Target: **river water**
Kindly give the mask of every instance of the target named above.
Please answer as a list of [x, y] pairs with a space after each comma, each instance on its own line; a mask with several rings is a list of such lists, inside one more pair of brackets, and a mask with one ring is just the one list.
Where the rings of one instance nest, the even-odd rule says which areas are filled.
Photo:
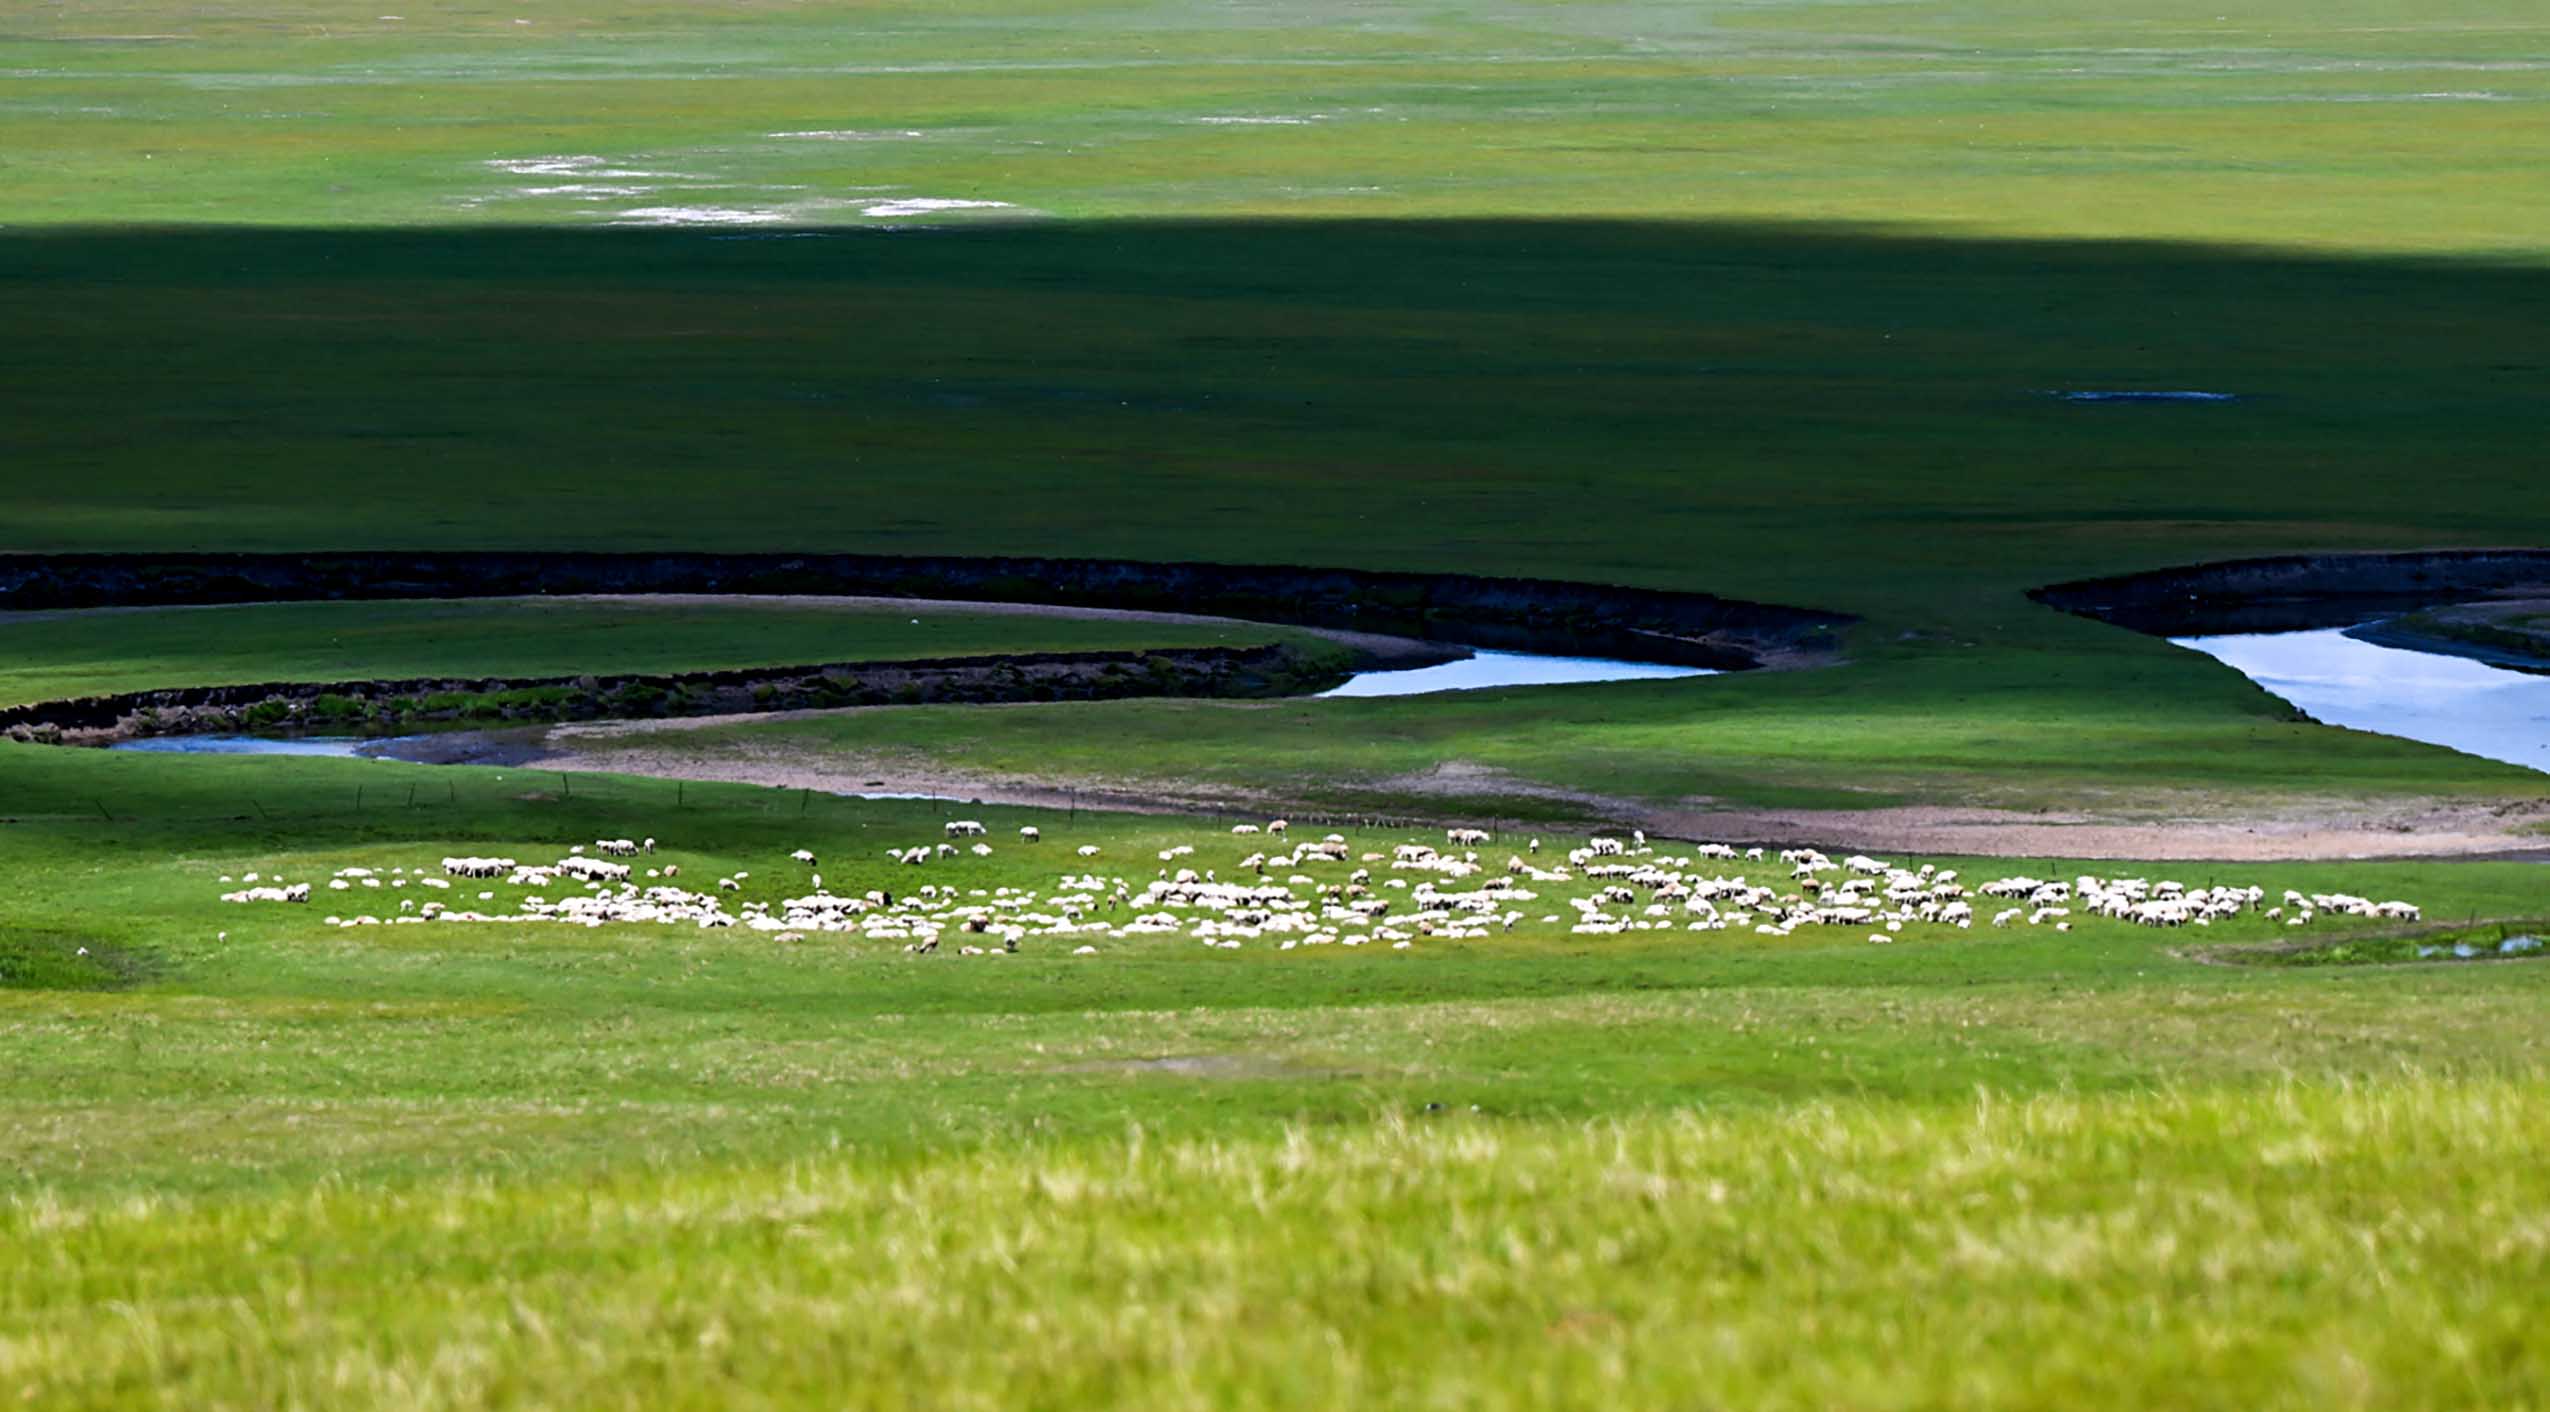
[[1319, 696], [1337, 698], [1399, 696], [1494, 687], [1589, 683], [1715, 675], [1710, 669], [1608, 659], [1550, 656], [1505, 652], [1476, 651], [1468, 658], [1428, 667], [1360, 673]]
[[2550, 677], [2520, 672], [2461, 657], [2382, 646], [2349, 636], [2345, 628], [2301, 632], [2188, 637], [2171, 640], [2217, 658], [2321, 722], [2445, 746], [2469, 754], [2550, 772]]
[[176, 735], [129, 740], [111, 744], [108, 749], [149, 753], [225, 755], [354, 757], [366, 753], [361, 747], [391, 743], [381, 738], [304, 736], [300, 737], [265, 737], [241, 735]]

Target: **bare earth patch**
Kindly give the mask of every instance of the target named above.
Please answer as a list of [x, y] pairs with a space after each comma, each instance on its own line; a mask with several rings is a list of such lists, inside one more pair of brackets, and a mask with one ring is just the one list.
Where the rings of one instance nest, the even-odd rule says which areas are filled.
[[[1778, 809], [1727, 807], [1703, 800], [1668, 803], [1624, 799], [1537, 783], [1476, 762], [1450, 761], [1427, 772], [1374, 782], [1399, 796], [1439, 796], [1445, 822], [1477, 818], [1460, 803], [1494, 796], [1539, 798], [1572, 806], [1589, 822], [1644, 829], [1661, 837], [1925, 854], [2096, 859], [2261, 861], [2505, 855], [2549, 857], [2550, 802], [2300, 799], [2257, 801], [2190, 795], [2137, 814], [1904, 805], [1857, 809]], [[925, 795], [991, 804], [1165, 812], [1224, 810], [1315, 812], [1322, 806], [1197, 782], [1050, 779], [970, 774], [914, 760], [810, 753], [778, 746], [725, 742], [715, 751], [682, 751], [674, 733], [717, 723], [718, 717], [692, 720], [581, 724], [552, 728], [520, 763], [541, 768], [730, 782], [851, 794]]]

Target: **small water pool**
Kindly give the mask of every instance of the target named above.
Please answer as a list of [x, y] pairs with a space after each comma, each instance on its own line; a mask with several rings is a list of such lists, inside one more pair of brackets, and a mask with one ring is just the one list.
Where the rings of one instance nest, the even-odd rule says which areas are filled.
[[2351, 637], [2347, 628], [2297, 632], [2186, 637], [2171, 641], [2213, 656], [2322, 722], [2445, 746], [2474, 755], [2550, 772], [2550, 679], [2460, 657], [2384, 646]]
[[372, 754], [362, 747], [386, 745], [381, 739], [358, 737], [263, 737], [244, 735], [178, 735], [120, 741], [107, 747], [112, 750], [159, 753], [226, 755], [356, 757]]
[[1547, 656], [1521, 653], [1480, 651], [1462, 660], [1427, 667], [1359, 673], [1338, 687], [1318, 694], [1322, 697], [1386, 697], [1494, 687], [1586, 683], [1716, 675], [1712, 669], [1607, 659]]

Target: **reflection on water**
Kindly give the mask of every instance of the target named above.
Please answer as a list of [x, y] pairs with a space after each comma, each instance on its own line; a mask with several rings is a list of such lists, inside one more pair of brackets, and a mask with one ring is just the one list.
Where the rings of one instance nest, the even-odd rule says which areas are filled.
[[1715, 675], [1708, 669], [1616, 660], [1480, 651], [1466, 659], [1429, 667], [1360, 673], [1336, 688], [1319, 694], [1324, 697], [1379, 697], [1492, 687], [1598, 682]]
[[351, 757], [371, 753], [363, 750], [363, 746], [383, 744], [374, 738], [314, 737], [273, 738], [241, 735], [180, 735], [129, 740], [115, 743], [109, 749], [153, 753]]
[[2322, 722], [2447, 746], [2469, 754], [2550, 771], [2550, 678], [2513, 671], [2465, 658], [2382, 646], [2349, 637], [2344, 629], [2181, 638], [2172, 641], [2212, 655]]

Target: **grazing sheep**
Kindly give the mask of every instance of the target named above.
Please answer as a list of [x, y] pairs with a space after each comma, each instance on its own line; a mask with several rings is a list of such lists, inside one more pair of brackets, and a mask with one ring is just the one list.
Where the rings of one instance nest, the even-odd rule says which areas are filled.
[[311, 892], [310, 884], [303, 883], [286, 886], [259, 886], [222, 894], [221, 901], [237, 903], [268, 901], [290, 903], [307, 903]]
[[[1372, 853], [1343, 880], [1323, 882], [1304, 870], [1354, 857], [1342, 835], [1243, 858], [1231, 882], [1192, 868], [1167, 869], [1138, 892], [1127, 878], [1066, 875], [1055, 890], [922, 885], [903, 901], [875, 888], [856, 898], [829, 895], [818, 872], [806, 897], [729, 902], [750, 875], [741, 869], [700, 894], [682, 890], [670, 864], [634, 882], [631, 866], [575, 851], [553, 864], [523, 866], [508, 858], [446, 857], [442, 877], [416, 877], [419, 886], [450, 890], [449, 877], [485, 877], [530, 890], [510, 909], [450, 910], [442, 903], [401, 902], [395, 915], [331, 917], [328, 924], [348, 928], [389, 924], [547, 923], [589, 927], [636, 922], [775, 933], [787, 939], [842, 932], [931, 955], [947, 929], [984, 939], [964, 954], [1017, 955], [1028, 938], [1061, 937], [1073, 956], [1098, 954], [1093, 938], [1173, 937], [1227, 951], [1262, 938], [1272, 951], [1382, 943], [1409, 950], [1417, 939], [1474, 940], [1513, 930], [1540, 889], [1562, 885], [1540, 925], [1558, 927], [1574, 909], [1573, 936], [1744, 931], [1784, 939], [1803, 927], [1858, 926], [1873, 944], [1885, 944], [1923, 926], [1964, 931], [1978, 920], [1969, 897], [2007, 900], [1989, 919], [1996, 928], [2024, 922], [2068, 934], [2078, 918], [2152, 927], [2205, 927], [2240, 918], [2307, 927], [2317, 914], [2406, 921], [2423, 915], [2414, 903], [2291, 891], [2273, 908], [2263, 888], [2083, 874], [2072, 881], [1981, 877], [1971, 890], [1936, 865], [1901, 867], [1856, 854], [1842, 865], [1811, 848], [1780, 853], [1790, 878], [1772, 886], [1714, 871], [1702, 860], [1735, 861], [1732, 845], [1695, 843], [1688, 858], [1657, 853], [1636, 830], [1637, 851], [1608, 834], [1546, 872], [1514, 853], [1501, 870], [1481, 863], [1477, 850], [1442, 851], [1412, 840]], [[226, 901], [306, 902], [314, 885], [273, 882], [222, 895]], [[321, 884], [334, 892], [382, 886], [383, 870], [343, 867]], [[900, 864], [956, 855], [954, 843], [886, 850]], [[1188, 843], [1160, 850], [1163, 864], [1197, 852]], [[561, 881], [582, 886], [554, 902], [541, 894]], [[599, 839], [600, 853], [627, 854], [626, 840]], [[1479, 831], [1446, 829], [1446, 841], [1459, 846]], [[407, 868], [388, 868], [392, 888], [405, 885]], [[1093, 843], [1074, 850], [1084, 860], [1101, 852]], [[791, 855], [812, 867], [811, 850]]]

